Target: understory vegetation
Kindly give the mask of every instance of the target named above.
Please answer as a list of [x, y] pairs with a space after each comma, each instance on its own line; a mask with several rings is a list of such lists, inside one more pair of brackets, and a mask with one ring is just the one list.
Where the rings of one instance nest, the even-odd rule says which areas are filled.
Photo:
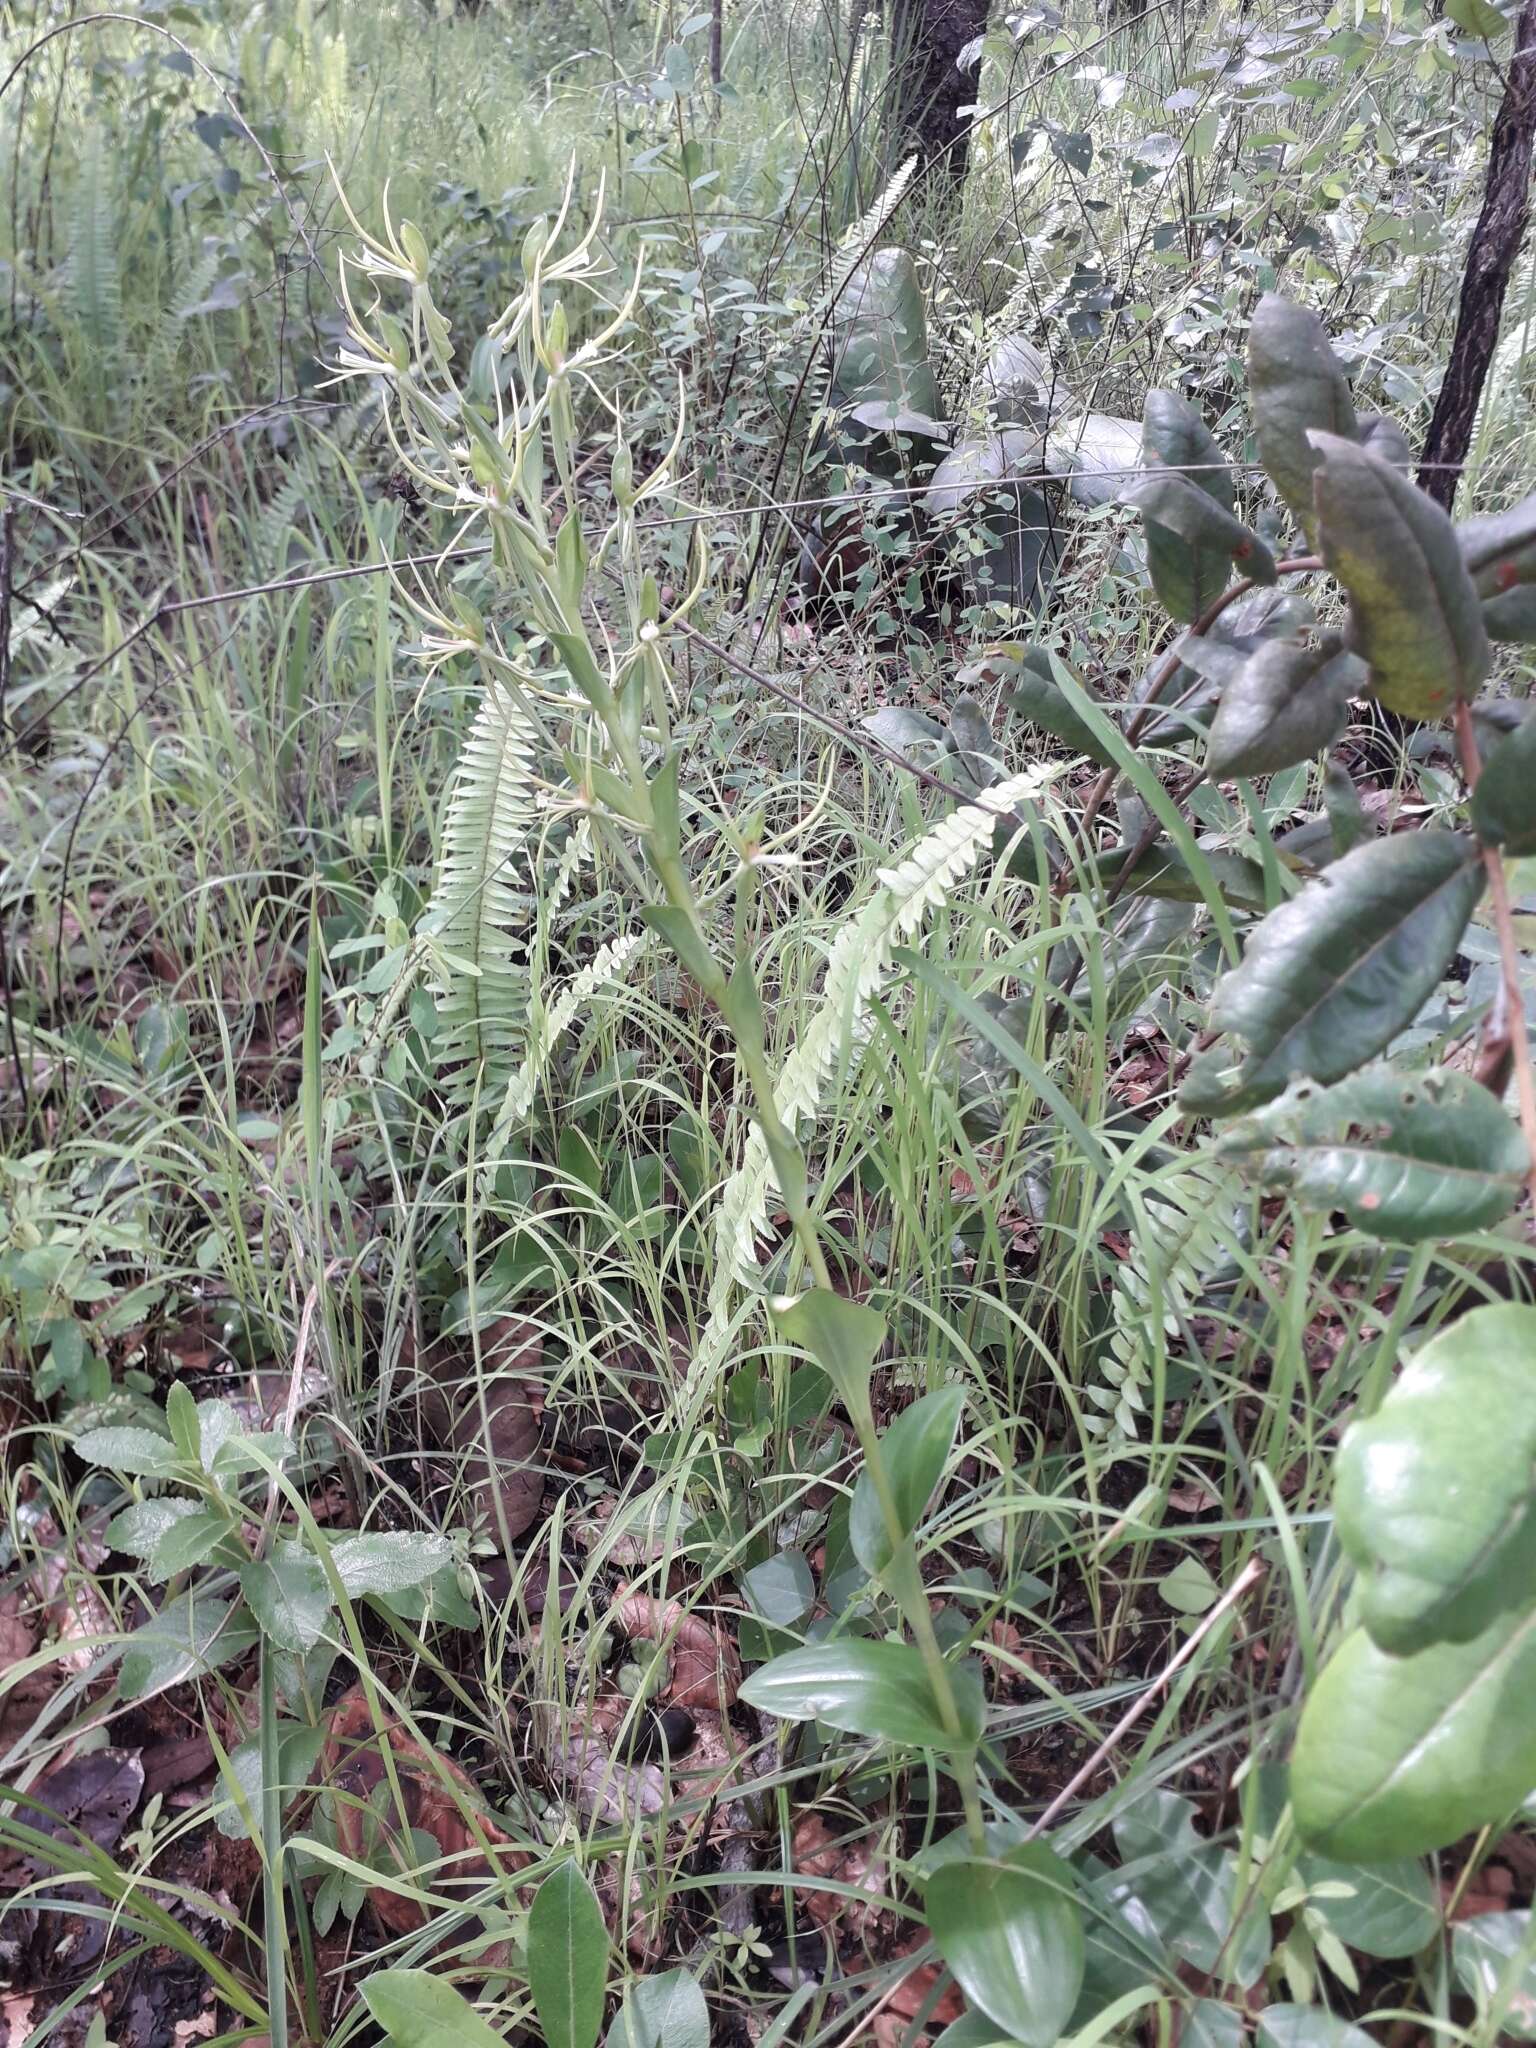
[[1536, 258], [1517, 253], [1464, 449], [1419, 466], [1475, 297], [1492, 134], [1536, 78], [1524, 11], [1485, 0], [1000, 6], [965, 52], [966, 148], [923, 155], [893, 113], [907, 41], [946, 0], [566, 0], [193, 0], [101, 13], [17, 0], [0, 17], [0, 1431], [0, 2045], [668, 2048], [1466, 2045], [1536, 2039], [1536, 1309], [1532, 1281], [1536, 980]]

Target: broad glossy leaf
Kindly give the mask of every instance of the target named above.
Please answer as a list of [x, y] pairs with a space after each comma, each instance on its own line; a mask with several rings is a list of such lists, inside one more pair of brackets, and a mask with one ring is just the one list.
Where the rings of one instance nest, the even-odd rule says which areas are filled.
[[1256, 2048], [1375, 2048], [1372, 2035], [1320, 2007], [1276, 2003], [1259, 2014]]
[[707, 2001], [699, 1984], [686, 1969], [677, 1968], [656, 1975], [636, 1978], [627, 1985], [621, 2009], [611, 2024], [606, 2039], [606, 2048], [710, 2048], [710, 2021]]
[[1271, 1948], [1269, 1915], [1257, 1897], [1248, 1900], [1239, 1925], [1233, 1926], [1242, 1899], [1235, 1856], [1205, 1841], [1196, 1831], [1189, 1801], [1162, 1790], [1147, 1794], [1113, 1824], [1116, 1844], [1129, 1869], [1101, 1881], [1100, 1890], [1118, 1909], [1153, 1927], [1162, 1946], [1175, 1957], [1206, 1973], [1219, 1972], [1222, 1980], [1245, 1987], [1261, 1976]]
[[1363, 1627], [1347, 1635], [1312, 1687], [1301, 1718], [1291, 1765], [1291, 1799], [1302, 1842], [1332, 1856], [1368, 1862], [1442, 1849], [1474, 1828], [1503, 1819], [1536, 1785], [1536, 1611], [1516, 1609], [1502, 1615], [1471, 1643], [1439, 1643], [1400, 1658], [1378, 1647]]
[[1358, 428], [1347, 380], [1317, 315], [1269, 292], [1260, 301], [1251, 322], [1248, 345], [1249, 387], [1259, 459], [1310, 540], [1317, 531], [1312, 479], [1318, 456], [1307, 436], [1314, 429], [1352, 438]]
[[1245, 2036], [1243, 2015], [1232, 2005], [1217, 1999], [1202, 1998], [1193, 2001], [1186, 2011], [1181, 2043], [1188, 2043], [1190, 2048], [1240, 2048]]
[[1312, 435], [1321, 460], [1314, 479], [1320, 553], [1351, 598], [1349, 642], [1370, 665], [1374, 692], [1389, 709], [1406, 716], [1436, 719], [1456, 701], [1470, 699], [1490, 669], [1492, 653], [1479, 602], [1448, 515], [1387, 462], [1336, 434]]
[[1360, 1618], [1378, 1645], [1401, 1654], [1443, 1639], [1465, 1642], [1485, 1629], [1504, 1609], [1536, 1599], [1536, 1404], [1531, 1398], [1536, 1356], [1536, 1307], [1502, 1303], [1477, 1308], [1431, 1339], [1412, 1357], [1374, 1415], [1349, 1426], [1334, 1466], [1336, 1528], [1342, 1547], [1361, 1573]]
[[1499, 847], [1508, 857], [1523, 857], [1536, 853], [1536, 719], [1527, 718], [1504, 736], [1489, 750], [1471, 797], [1470, 817], [1473, 829], [1485, 843]]
[[780, 1333], [791, 1343], [803, 1349], [829, 1377], [851, 1412], [867, 1404], [869, 1378], [888, 1331], [884, 1316], [829, 1289], [813, 1288], [791, 1301], [774, 1303], [772, 1317]]
[[957, 1735], [946, 1730], [919, 1651], [910, 1644], [847, 1637], [784, 1653], [748, 1677], [739, 1695], [757, 1710], [795, 1721], [820, 1720], [845, 1732], [943, 1751], [972, 1746], [981, 1738], [985, 1709], [980, 1673], [972, 1661], [948, 1666], [962, 1725]]
[[1029, 2048], [1053, 2048], [1073, 2012], [1084, 1971], [1083, 1918], [1071, 1869], [1042, 1842], [1020, 1844], [994, 1860], [950, 1860], [941, 1865], [929, 1879], [924, 1897], [929, 1926], [939, 1952], [970, 2002]]
[[1256, 1106], [1278, 1094], [1297, 1075], [1336, 1081], [1379, 1052], [1412, 1020], [1450, 965], [1485, 879], [1475, 841], [1464, 835], [1432, 828], [1372, 842], [1344, 856], [1269, 915], [1251, 936], [1242, 962], [1219, 983], [1210, 1011], [1212, 1028], [1240, 1042], [1242, 1049], [1215, 1047], [1195, 1058], [1180, 1095], [1184, 1108], [1199, 1115]]
[[1061, 691], [1055, 679], [1053, 664], [1060, 659], [1041, 647], [1011, 641], [987, 648], [977, 660], [958, 671], [957, 680], [965, 689], [1002, 685], [1010, 694], [1005, 699], [1008, 710], [1057, 737], [1070, 752], [1084, 754], [1102, 765], [1113, 765], [1111, 756]]
[[568, 1860], [545, 1877], [534, 1897], [527, 1924], [527, 1975], [533, 2002], [548, 2048], [594, 2048], [601, 2028], [610, 1945], [602, 1909], [577, 1864]]
[[[1310, 1886], [1328, 1885], [1330, 1892], [1309, 1900], [1308, 1911], [1317, 1914], [1346, 1946], [1363, 1954], [1384, 1959], [1398, 1959], [1416, 1954], [1438, 1935], [1442, 1917], [1439, 1893], [1426, 1863], [1406, 1856], [1385, 1863], [1359, 1864], [1305, 1852], [1297, 1858], [1296, 1878]], [[1350, 1896], [1336, 1895], [1336, 1887], [1351, 1886]]]
[[1235, 679], [1226, 686], [1212, 724], [1206, 766], [1213, 779], [1270, 774], [1308, 759], [1333, 742], [1347, 723], [1349, 698], [1363, 690], [1368, 673], [1363, 662], [1343, 649], [1336, 636], [1327, 636], [1317, 647], [1307, 648], [1280, 641], [1268, 642], [1247, 658]]
[[[1455, 1973], [1464, 1991], [1475, 2000], [1481, 2013], [1498, 2012], [1499, 2037], [1527, 2041], [1536, 2040], [1536, 1960], [1531, 1956], [1529, 1911], [1522, 1910], [1480, 1915], [1455, 1926], [1452, 1951]], [[1523, 1952], [1525, 1960], [1516, 1967], [1516, 1957]]]
[[[919, 1398], [898, 1416], [885, 1433], [878, 1448], [899, 1512], [904, 1534], [910, 1534], [920, 1522], [948, 1459], [965, 1401], [964, 1388], [954, 1384]], [[868, 1473], [861, 1471], [852, 1496], [849, 1518], [849, 1537], [856, 1557], [868, 1572], [878, 1577], [891, 1561], [892, 1549], [874, 1485]]]
[[777, 1553], [742, 1575], [742, 1587], [758, 1616], [776, 1627], [790, 1628], [810, 1612], [815, 1603], [816, 1588], [809, 1564], [801, 1551], [791, 1548]]
[[396, 2048], [503, 2048], [503, 2041], [459, 1991], [443, 1978], [423, 1969], [405, 1968], [376, 1971], [360, 1985], [362, 1996], [372, 2016]]
[[1467, 1074], [1441, 1069], [1414, 1074], [1383, 1067], [1365, 1070], [1327, 1089], [1305, 1082], [1222, 1136], [1220, 1151], [1249, 1162], [1266, 1188], [1290, 1191], [1303, 1206], [1324, 1211], [1341, 1210], [1356, 1227], [1393, 1242], [1412, 1243], [1488, 1228], [1506, 1215], [1519, 1199], [1527, 1162], [1518, 1128], [1495, 1097]]
[[313, 1647], [323, 1634], [331, 1606], [330, 1585], [319, 1559], [295, 1541], [277, 1543], [270, 1558], [242, 1566], [239, 1576], [243, 1593], [264, 1635], [280, 1649], [303, 1653]]
[[1225, 589], [1235, 564], [1238, 573], [1264, 585], [1275, 582], [1276, 562], [1259, 537], [1217, 499], [1183, 476], [1159, 473], [1127, 490], [1125, 497], [1142, 515], [1147, 533], [1149, 566], [1157, 595], [1172, 615], [1187, 622], [1195, 621]]

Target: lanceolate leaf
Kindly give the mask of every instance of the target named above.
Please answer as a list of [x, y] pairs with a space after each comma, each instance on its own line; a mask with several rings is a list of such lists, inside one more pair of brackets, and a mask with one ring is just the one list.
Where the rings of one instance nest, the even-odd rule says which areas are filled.
[[1275, 560], [1258, 536], [1215, 498], [1181, 475], [1159, 474], [1143, 480], [1126, 493], [1126, 501], [1141, 511], [1147, 532], [1149, 566], [1158, 596], [1172, 615], [1191, 623], [1223, 592], [1235, 563], [1239, 572], [1264, 585], [1276, 580]]
[[1263, 296], [1251, 322], [1248, 347], [1249, 384], [1259, 459], [1311, 541], [1317, 530], [1311, 475], [1319, 457], [1307, 438], [1312, 429], [1352, 438], [1358, 429], [1348, 384], [1318, 316], [1272, 293]]
[[1536, 1609], [1507, 1612], [1469, 1643], [1440, 1643], [1403, 1658], [1379, 1648], [1362, 1627], [1346, 1637], [1314, 1685], [1303, 1712], [1292, 1760], [1290, 1796], [1302, 1841], [1330, 1855], [1367, 1862], [1445, 1848], [1474, 1828], [1501, 1820], [1536, 1786]]
[[1527, 1164], [1519, 1130], [1495, 1097], [1469, 1076], [1441, 1069], [1413, 1075], [1382, 1068], [1357, 1074], [1325, 1090], [1305, 1082], [1225, 1135], [1220, 1150], [1252, 1162], [1265, 1188], [1290, 1190], [1305, 1207], [1343, 1211], [1353, 1225], [1390, 1241], [1412, 1243], [1489, 1227], [1508, 1213], [1519, 1197]]
[[[948, 1458], [965, 1400], [964, 1388], [954, 1384], [924, 1396], [903, 1411], [885, 1433], [878, 1448], [898, 1508], [904, 1535], [917, 1528]], [[856, 1557], [871, 1574], [879, 1575], [891, 1561], [891, 1545], [873, 1481], [867, 1471], [859, 1474], [849, 1510], [849, 1536]]]
[[1072, 752], [1084, 754], [1103, 765], [1113, 765], [1113, 758], [1058, 688], [1052, 664], [1059, 659], [1043, 648], [1013, 641], [986, 649], [978, 660], [958, 671], [957, 680], [966, 689], [1000, 683], [1011, 692], [1005, 700], [1008, 710], [1050, 733]]
[[1337, 1456], [1335, 1479], [1336, 1525], [1341, 1544], [1361, 1573], [1360, 1618], [1378, 1645], [1398, 1653], [1415, 1650], [1442, 1638], [1463, 1643], [1486, 1628], [1504, 1609], [1536, 1599], [1536, 1404], [1531, 1397], [1536, 1348], [1536, 1308], [1504, 1303], [1478, 1308], [1435, 1337], [1412, 1358], [1374, 1416], [1349, 1427]]
[[527, 1931], [527, 1966], [529, 1987], [548, 2048], [594, 2048], [602, 2023], [609, 1947], [606, 1925], [601, 1907], [576, 1863], [569, 1861], [557, 1867], [541, 1884], [529, 1913]]
[[1469, 837], [1437, 828], [1370, 842], [1339, 860], [1266, 918], [1250, 939], [1243, 961], [1219, 983], [1211, 1008], [1211, 1026], [1241, 1042], [1241, 1051], [1213, 1047], [1193, 1062], [1179, 1099], [1191, 1113], [1210, 1114], [1254, 1106], [1275, 1096], [1296, 1076], [1335, 1081], [1380, 1051], [1414, 1016], [1447, 970], [1485, 881], [1477, 847]]
[[1499, 847], [1509, 857], [1522, 857], [1536, 853], [1536, 719], [1528, 718], [1491, 747], [1473, 792], [1470, 811], [1472, 827], [1485, 843]]
[[1396, 421], [1380, 415], [1360, 415], [1358, 422], [1358, 437], [1361, 446], [1401, 470], [1406, 471], [1413, 466], [1412, 451], [1404, 431]]
[[925, 1890], [925, 1907], [936, 1946], [970, 2002], [1028, 2048], [1054, 2048], [1075, 2007], [1084, 1972], [1084, 1926], [1071, 1869], [1043, 1843], [1023, 1843], [992, 1860], [949, 1859], [933, 1873]]
[[[1232, 474], [1221, 449], [1194, 407], [1176, 392], [1154, 389], [1146, 395], [1141, 459], [1149, 472], [1179, 471], [1178, 479], [1201, 492], [1223, 513], [1230, 516], [1236, 503]], [[1192, 622], [1218, 596], [1228, 580], [1231, 549], [1220, 541], [1187, 538], [1148, 511], [1144, 513], [1150, 573], [1159, 596], [1174, 615]]]
[[951, 1664], [950, 1676], [962, 1725], [957, 1733], [946, 1730], [919, 1651], [908, 1643], [844, 1638], [788, 1652], [753, 1673], [741, 1686], [740, 1697], [760, 1711], [795, 1721], [818, 1719], [845, 1732], [944, 1751], [973, 1746], [979, 1740], [984, 1720], [984, 1700], [979, 1673], [973, 1663]]
[[1268, 642], [1248, 657], [1236, 679], [1224, 690], [1211, 730], [1206, 769], [1214, 779], [1272, 773], [1313, 756], [1337, 737], [1347, 721], [1349, 698], [1364, 689], [1368, 670], [1332, 635], [1314, 649], [1278, 641]]
[[1320, 552], [1351, 597], [1350, 642], [1370, 665], [1375, 693], [1390, 710], [1417, 718], [1439, 718], [1458, 699], [1470, 699], [1489, 670], [1491, 650], [1477, 597], [1448, 515], [1387, 462], [1336, 434], [1313, 433], [1312, 441], [1322, 459], [1314, 480]]

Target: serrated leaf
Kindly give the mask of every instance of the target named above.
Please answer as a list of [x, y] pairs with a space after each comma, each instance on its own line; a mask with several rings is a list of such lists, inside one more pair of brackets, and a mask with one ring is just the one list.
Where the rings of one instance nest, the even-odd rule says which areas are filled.
[[330, 1585], [319, 1559], [296, 1542], [279, 1542], [270, 1558], [246, 1564], [239, 1572], [241, 1586], [251, 1610], [264, 1634], [279, 1649], [302, 1653], [312, 1648], [322, 1636], [331, 1607]]
[[1525, 2041], [1536, 2040], [1536, 1961], [1532, 1954], [1528, 1909], [1479, 1915], [1455, 1926], [1452, 1938], [1453, 1966], [1463, 1990], [1476, 2001], [1480, 2013], [1498, 2015], [1498, 2038]]
[[1302, 1842], [1331, 1856], [1369, 1861], [1442, 1849], [1473, 1829], [1503, 1819], [1536, 1785], [1536, 1611], [1515, 1609], [1467, 1643], [1435, 1643], [1409, 1656], [1396, 1656], [1378, 1647], [1364, 1627], [1348, 1634], [1315, 1682], [1301, 1718], [1291, 1765], [1291, 1800]]
[[1270, 774], [1308, 759], [1332, 743], [1347, 723], [1349, 698], [1363, 689], [1368, 675], [1364, 663], [1344, 649], [1336, 636], [1328, 636], [1314, 649], [1277, 641], [1268, 642], [1248, 656], [1236, 678], [1226, 686], [1212, 723], [1206, 767], [1213, 780]]
[[1262, 585], [1274, 584], [1277, 572], [1274, 557], [1258, 536], [1215, 497], [1181, 475], [1161, 474], [1142, 480], [1125, 493], [1125, 501], [1141, 512], [1147, 536], [1149, 567], [1158, 596], [1173, 616], [1190, 623], [1198, 619], [1227, 586], [1234, 563], [1239, 573]]
[[1289, 1191], [1306, 1208], [1343, 1211], [1354, 1226], [1393, 1242], [1414, 1243], [1490, 1227], [1508, 1213], [1519, 1199], [1527, 1164], [1521, 1134], [1496, 1098], [1468, 1075], [1441, 1069], [1409, 1075], [1384, 1068], [1359, 1073], [1325, 1090], [1307, 1082], [1222, 1136], [1220, 1152], [1250, 1162], [1265, 1188]]
[[1536, 1598], [1536, 1404], [1530, 1400], [1532, 1363], [1536, 1358], [1536, 1309], [1520, 1304], [1480, 1306], [1440, 1333], [1412, 1357], [1374, 1415], [1349, 1426], [1334, 1468], [1336, 1528], [1343, 1549], [1360, 1572], [1360, 1620], [1381, 1648], [1409, 1653], [1439, 1639], [1466, 1641], [1486, 1628], [1503, 1610]]
[[374, 1972], [359, 1988], [373, 2018], [396, 2048], [504, 2048], [503, 2040], [453, 1985], [424, 1969], [404, 1968]]
[[1251, 322], [1248, 345], [1249, 388], [1259, 459], [1310, 540], [1316, 540], [1317, 522], [1312, 479], [1318, 456], [1308, 437], [1312, 429], [1352, 437], [1358, 428], [1347, 380], [1317, 315], [1270, 292], [1261, 299]]
[[608, 1934], [601, 1907], [577, 1864], [569, 1861], [559, 1866], [541, 1883], [529, 1913], [527, 1928], [527, 1969], [530, 1992], [548, 2048], [594, 2048], [601, 2027], [609, 1953]]
[[1349, 642], [1371, 667], [1373, 691], [1388, 708], [1406, 717], [1437, 718], [1457, 701], [1470, 699], [1488, 672], [1493, 657], [1479, 602], [1447, 513], [1380, 457], [1338, 435], [1315, 433], [1310, 437], [1321, 458], [1314, 480], [1319, 551], [1351, 598]]
[[1242, 1051], [1214, 1047], [1195, 1058], [1180, 1093], [1181, 1104], [1193, 1114], [1224, 1113], [1269, 1101], [1297, 1076], [1336, 1081], [1382, 1050], [1413, 1018], [1446, 972], [1486, 880], [1475, 842], [1462, 834], [1431, 828], [1370, 843], [1344, 856], [1266, 917], [1249, 939], [1243, 961], [1220, 981], [1209, 1013], [1212, 1028], [1241, 1042]]
[[1084, 1972], [1083, 1918], [1071, 1869], [1045, 1844], [1025, 1842], [989, 1860], [956, 1857], [945, 1861], [930, 1875], [923, 1898], [929, 1924], [938, 1951], [971, 2003], [1027, 2048], [1052, 2048], [1064, 2031], [1076, 2003]]
[[201, 1676], [250, 1651], [258, 1637], [252, 1618], [229, 1601], [194, 1589], [168, 1603], [130, 1635], [123, 1649], [119, 1679], [122, 1696], [129, 1700], [143, 1699], [190, 1678]]
[[159, 1544], [177, 1522], [203, 1513], [198, 1503], [191, 1499], [170, 1497], [132, 1503], [110, 1521], [104, 1533], [108, 1545], [152, 1564]]
[[[878, 1449], [898, 1511], [904, 1536], [917, 1528], [947, 1463], [965, 1401], [964, 1388], [954, 1384], [924, 1396], [904, 1410], [885, 1432]], [[879, 1576], [891, 1562], [892, 1548], [873, 1481], [867, 1471], [859, 1473], [850, 1505], [848, 1531], [855, 1557], [872, 1576]]]
[[130, 1426], [110, 1426], [84, 1432], [74, 1440], [74, 1450], [85, 1462], [130, 1476], [165, 1477], [173, 1475], [177, 1468], [178, 1454], [170, 1440], [147, 1429]]
[[446, 1538], [404, 1531], [368, 1533], [343, 1538], [332, 1547], [330, 1555], [349, 1599], [369, 1594], [387, 1595], [424, 1582], [453, 1559], [453, 1544]]
[[820, 1720], [845, 1732], [945, 1752], [976, 1744], [984, 1722], [984, 1700], [979, 1672], [972, 1662], [949, 1666], [962, 1726], [957, 1733], [946, 1730], [919, 1652], [911, 1644], [846, 1638], [789, 1651], [746, 1678], [739, 1695], [757, 1710], [795, 1721]]

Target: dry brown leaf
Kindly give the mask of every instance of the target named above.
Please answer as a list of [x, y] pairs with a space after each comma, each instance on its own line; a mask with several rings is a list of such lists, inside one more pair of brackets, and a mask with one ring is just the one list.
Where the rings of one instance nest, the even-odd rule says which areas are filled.
[[470, 1495], [469, 1520], [500, 1544], [508, 1544], [526, 1531], [540, 1515], [545, 1487], [540, 1429], [527, 1382], [500, 1379], [488, 1388], [483, 1416], [478, 1400], [471, 1399], [456, 1415], [448, 1440], [454, 1450], [464, 1454], [462, 1481]]
[[703, 1619], [688, 1612], [678, 1600], [663, 1600], [643, 1591], [621, 1589], [608, 1615], [608, 1624], [627, 1639], [641, 1637], [663, 1646], [669, 1671], [661, 1697], [671, 1704], [724, 1714], [735, 1702], [742, 1677], [740, 1658], [735, 1645]]
[[794, 1889], [794, 1901], [819, 1928], [826, 1929], [840, 1922], [864, 1938], [871, 1934], [884, 1918], [884, 1866], [871, 1856], [867, 1837], [838, 1836], [817, 1813], [805, 1815], [795, 1827], [792, 1842], [793, 1868], [803, 1876], [850, 1886], [870, 1894], [870, 1903], [858, 1903], [816, 1886]]
[[[939, 1966], [928, 1962], [914, 1967], [895, 1985], [874, 2017], [871, 2032], [876, 2048], [917, 2048], [909, 2032], [911, 2022], [924, 2006], [941, 1974]], [[959, 2018], [965, 2008], [957, 1987], [950, 1982], [925, 2020], [923, 2039]]]
[[[333, 1708], [320, 1758], [321, 1781], [337, 1791], [335, 1826], [339, 1848], [355, 1861], [368, 1861], [370, 1841], [383, 1829], [424, 1831], [436, 1841], [443, 1861], [428, 1878], [429, 1888], [445, 1895], [475, 1889], [491, 1877], [503, 1877], [526, 1867], [532, 1860], [485, 1811], [472, 1781], [452, 1759], [426, 1749], [394, 1721], [377, 1731], [365, 1695], [354, 1689]], [[412, 1933], [426, 1924], [427, 1912], [418, 1902], [380, 1886], [367, 1894], [378, 1920], [392, 1933]], [[377, 1788], [389, 1782], [382, 1746], [392, 1750], [405, 1813], [394, 1812], [392, 1799], [380, 1804]], [[415, 1859], [402, 1849], [405, 1867]]]

